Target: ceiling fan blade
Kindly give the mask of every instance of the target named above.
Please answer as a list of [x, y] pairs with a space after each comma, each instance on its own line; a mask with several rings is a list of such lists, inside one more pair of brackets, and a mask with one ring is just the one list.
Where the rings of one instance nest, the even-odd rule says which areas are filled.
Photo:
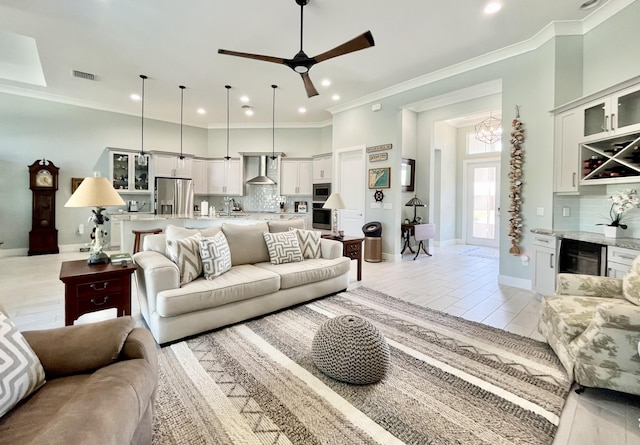
[[228, 55], [246, 58], [253, 59], [275, 63], [280, 64], [285, 64], [285, 59], [277, 57], [268, 56], [248, 53], [232, 51], [221, 49], [219, 49], [218, 52], [220, 54]]
[[318, 95], [318, 92], [314, 86], [308, 74], [309, 73], [302, 73], [300, 74], [303, 80], [306, 91], [309, 98]]
[[361, 35], [347, 42], [312, 58], [317, 62], [321, 62], [328, 59], [371, 47], [375, 45], [371, 31], [367, 31]]

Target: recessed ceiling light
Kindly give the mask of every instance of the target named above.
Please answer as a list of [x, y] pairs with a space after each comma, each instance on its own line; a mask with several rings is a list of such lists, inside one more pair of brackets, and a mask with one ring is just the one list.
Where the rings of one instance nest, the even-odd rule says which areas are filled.
[[331, 85], [331, 81], [329, 79], [325, 79], [321, 81], [321, 84], [325, 87], [327, 87]]
[[131, 100], [138, 101], [142, 100], [141, 99], [140, 95], [134, 93], [130, 95]]
[[244, 103], [248, 103], [250, 99], [249, 98], [248, 96], [244, 95], [240, 97], [240, 101]]
[[246, 116], [253, 116], [254, 114], [253, 107], [252, 107], [248, 105], [243, 105], [241, 108], [243, 109]]
[[579, 8], [583, 10], [585, 10], [593, 8], [601, 3], [601, 0], [588, 0], [582, 4], [581, 5]]
[[502, 7], [501, 3], [497, 2], [498, 1], [494, 1], [487, 4], [484, 9], [484, 13], [487, 14], [493, 14], [499, 11]]
[[197, 111], [197, 113], [202, 115], [206, 114], [206, 110], [203, 108], [198, 108]]
[[340, 100], [340, 96], [338, 94], [334, 94], [332, 97], [333, 100], [336, 101]]
[[306, 113], [307, 110], [305, 109], [307, 108], [301, 107], [297, 110], [301, 113], [301, 114]]

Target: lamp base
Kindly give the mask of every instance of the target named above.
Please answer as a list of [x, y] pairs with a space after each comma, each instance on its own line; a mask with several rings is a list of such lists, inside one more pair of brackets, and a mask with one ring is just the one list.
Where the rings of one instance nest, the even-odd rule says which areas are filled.
[[87, 261], [88, 264], [105, 264], [110, 262], [110, 260], [109, 256], [105, 253], [101, 251], [99, 252], [95, 252], [90, 255]]

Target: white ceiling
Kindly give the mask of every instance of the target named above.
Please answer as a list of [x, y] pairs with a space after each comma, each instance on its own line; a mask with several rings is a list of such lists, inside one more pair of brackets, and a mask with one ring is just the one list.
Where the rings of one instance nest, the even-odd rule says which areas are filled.
[[[0, 77], [0, 91], [140, 116], [140, 103], [132, 101], [128, 96], [141, 90], [140, 73], [150, 76], [145, 85], [145, 117], [174, 122], [180, 121], [180, 85], [186, 85], [184, 119], [185, 124], [212, 128], [226, 125], [226, 84], [230, 84], [231, 126], [270, 126], [272, 118], [272, 83], [279, 86], [276, 95], [276, 123], [322, 124], [330, 120], [332, 107], [341, 106], [396, 85], [534, 38], [552, 22], [559, 22], [580, 33], [583, 19], [607, 15], [631, 0], [605, 0], [602, 6], [586, 11], [578, 9], [584, 0], [502, 0], [503, 10], [492, 16], [483, 15], [484, 0], [429, 1], [425, 0], [311, 0], [305, 8], [304, 50], [310, 57], [324, 52], [368, 30], [374, 35], [375, 47], [327, 60], [313, 67], [309, 74], [321, 95], [307, 99], [300, 76], [285, 66], [217, 54], [218, 48], [280, 57], [291, 58], [299, 51], [299, 25], [300, 7], [291, 0], [0, 0]], [[15, 80], [15, 62], [7, 48], [16, 35], [32, 38], [36, 43], [46, 86]], [[256, 114], [251, 118], [244, 116], [239, 99], [240, 95], [248, 95]], [[39, 67], [27, 55], [17, 58], [36, 79]], [[96, 82], [71, 77], [72, 69], [96, 74]], [[325, 77], [331, 79], [332, 85], [326, 88], [320, 84]], [[195, 111], [199, 106], [207, 109], [207, 115], [198, 115]], [[29, 39], [21, 39], [22, 48], [30, 48]], [[308, 113], [300, 115], [298, 107], [306, 107]], [[336, 93], [342, 97], [338, 103], [331, 99]]]

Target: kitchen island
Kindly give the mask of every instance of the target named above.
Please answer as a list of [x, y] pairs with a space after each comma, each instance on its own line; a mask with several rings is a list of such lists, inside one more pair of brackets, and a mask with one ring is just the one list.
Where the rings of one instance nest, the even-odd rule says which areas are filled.
[[225, 223], [229, 223], [241, 225], [248, 225], [271, 220], [281, 220], [304, 219], [306, 228], [311, 229], [310, 213], [282, 212], [233, 212], [229, 215], [222, 215], [214, 217], [191, 215], [159, 215], [148, 213], [124, 213], [111, 215], [112, 221], [119, 225], [120, 243], [119, 251], [132, 253], [134, 240], [133, 230], [148, 230], [158, 228], [165, 230], [168, 225], [190, 228], [203, 228], [219, 226]]

